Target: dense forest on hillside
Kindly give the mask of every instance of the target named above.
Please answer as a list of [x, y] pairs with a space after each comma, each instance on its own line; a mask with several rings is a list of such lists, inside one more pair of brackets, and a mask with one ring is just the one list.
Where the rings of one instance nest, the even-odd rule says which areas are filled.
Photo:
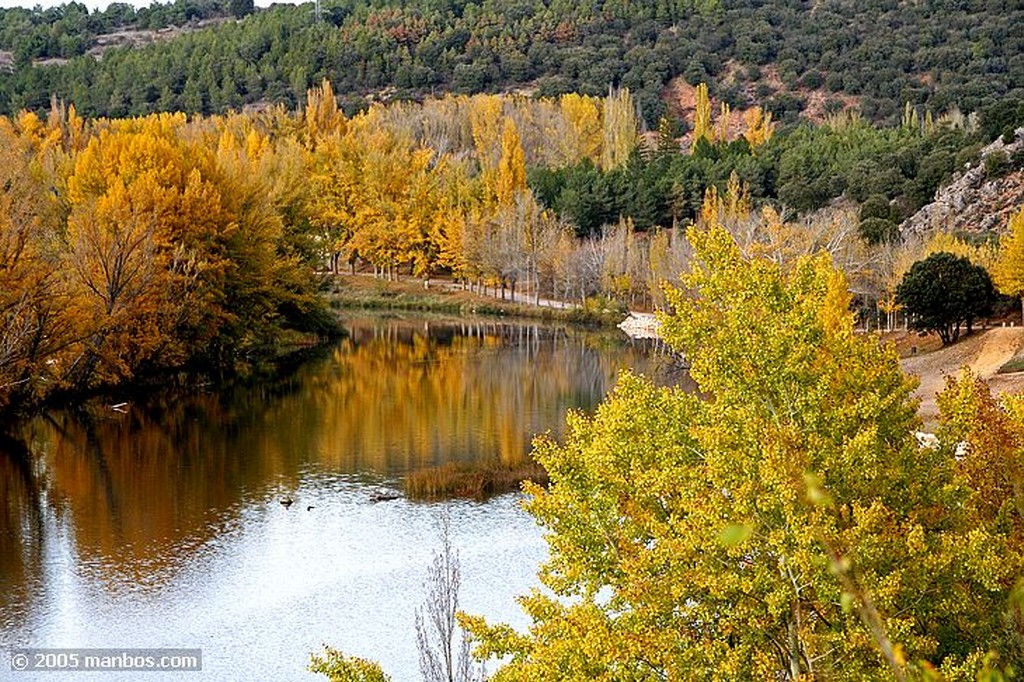
[[[306, 89], [326, 78], [333, 82], [349, 114], [372, 99], [415, 98], [442, 92], [473, 93], [521, 88], [545, 97], [572, 92], [601, 96], [610, 86], [630, 88], [646, 125], [653, 129], [664, 114], [673, 113], [663, 97], [665, 87], [677, 76], [692, 85], [708, 81], [713, 97], [738, 108], [760, 103], [780, 121], [791, 120], [804, 110], [820, 116], [854, 104], [869, 120], [896, 123], [906, 102], [938, 114], [954, 109], [978, 111], [1024, 94], [1024, 6], [997, 0], [856, 1], [658, 0], [640, 3], [611, 0], [590, 3], [441, 0], [327, 0], [318, 24], [310, 6], [279, 5], [252, 13], [252, 4], [237, 0], [218, 6], [210, 0], [182, 0], [137, 10], [121, 3], [90, 15], [80, 3], [40, 12], [21, 9], [0, 10], [0, 49], [8, 53], [6, 73], [0, 76], [0, 112], [47, 108], [52, 94], [76, 106], [83, 115], [113, 117], [171, 111], [210, 114], [254, 104], [300, 105]], [[215, 26], [184, 32], [161, 44], [134, 48], [115, 41], [97, 50], [96, 37], [109, 32], [160, 29], [222, 18]]]

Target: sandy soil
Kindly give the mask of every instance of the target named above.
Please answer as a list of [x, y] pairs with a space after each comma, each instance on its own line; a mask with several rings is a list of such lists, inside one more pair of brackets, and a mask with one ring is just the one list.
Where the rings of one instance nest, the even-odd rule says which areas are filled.
[[1000, 375], [996, 374], [1000, 367], [1012, 358], [1024, 345], [1024, 329], [1018, 328], [997, 328], [978, 333], [949, 347], [924, 354], [905, 358], [900, 362], [905, 372], [919, 377], [921, 381], [915, 395], [921, 399], [920, 413], [927, 425], [934, 425], [937, 414], [936, 396], [944, 387], [946, 376], [957, 375], [962, 367], [967, 367], [981, 378], [985, 380], [996, 394], [1024, 392], [1024, 372]]

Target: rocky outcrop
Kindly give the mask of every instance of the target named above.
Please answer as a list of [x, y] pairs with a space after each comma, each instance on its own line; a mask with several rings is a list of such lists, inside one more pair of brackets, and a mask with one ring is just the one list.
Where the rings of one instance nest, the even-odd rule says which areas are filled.
[[1016, 129], [1016, 137], [1012, 143], [1006, 145], [1000, 138], [981, 151], [982, 162], [966, 170], [937, 191], [934, 200], [901, 224], [900, 229], [903, 236], [927, 234], [937, 230], [955, 232], [983, 233], [1002, 229], [1007, 223], [1010, 214], [1019, 209], [1024, 200], [1024, 171], [1018, 170], [996, 178], [987, 178], [984, 159], [993, 153], [1002, 152], [1009, 157], [1024, 148], [1024, 128]]

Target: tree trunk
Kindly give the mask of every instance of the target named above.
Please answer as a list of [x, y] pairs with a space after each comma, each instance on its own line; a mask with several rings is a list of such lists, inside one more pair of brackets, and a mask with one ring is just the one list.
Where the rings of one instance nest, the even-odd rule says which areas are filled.
[[789, 646], [789, 667], [790, 679], [797, 680], [800, 678], [800, 658], [799, 643], [796, 623], [792, 620], [788, 624]]

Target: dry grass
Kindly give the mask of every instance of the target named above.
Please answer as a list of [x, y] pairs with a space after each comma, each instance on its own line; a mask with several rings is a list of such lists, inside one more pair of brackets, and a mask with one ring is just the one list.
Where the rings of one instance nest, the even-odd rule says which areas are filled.
[[1016, 356], [1001, 366], [998, 371], [998, 374], [1006, 374], [1024, 372], [1024, 351], [1020, 351]]
[[493, 461], [467, 464], [452, 462], [440, 466], [414, 472], [405, 478], [404, 485], [406, 496], [411, 499], [428, 500], [455, 498], [485, 499], [494, 495], [519, 490], [523, 481], [529, 480], [545, 486], [548, 482], [548, 472], [539, 464], [531, 460], [516, 464], [509, 464]]

